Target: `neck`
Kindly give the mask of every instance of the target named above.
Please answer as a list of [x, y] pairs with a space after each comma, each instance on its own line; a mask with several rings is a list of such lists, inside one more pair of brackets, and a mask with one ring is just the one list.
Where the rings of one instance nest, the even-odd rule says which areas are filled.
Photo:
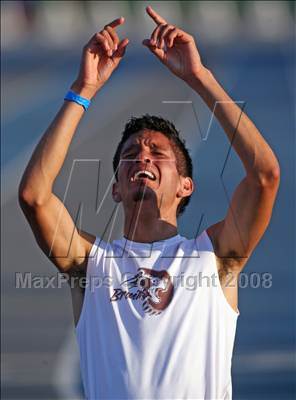
[[129, 240], [146, 243], [150, 243], [167, 239], [174, 236], [178, 234], [177, 227], [177, 222], [175, 212], [173, 215], [161, 216], [159, 214], [159, 210], [156, 211], [148, 208], [144, 211], [140, 210], [133, 211], [131, 212], [130, 210], [125, 213], [124, 236]]

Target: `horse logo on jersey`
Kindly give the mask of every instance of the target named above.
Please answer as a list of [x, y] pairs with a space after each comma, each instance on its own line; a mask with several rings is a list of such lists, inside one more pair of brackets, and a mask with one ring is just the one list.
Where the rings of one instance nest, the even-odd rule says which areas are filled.
[[121, 286], [125, 289], [115, 289], [110, 301], [117, 301], [123, 298], [127, 299], [130, 298], [134, 300], [142, 300], [142, 305], [144, 312], [150, 315], [158, 315], [168, 306], [172, 299], [174, 288], [169, 275], [167, 271], [163, 270], [161, 271], [157, 271], [144, 268], [139, 268], [137, 274], [121, 283]]

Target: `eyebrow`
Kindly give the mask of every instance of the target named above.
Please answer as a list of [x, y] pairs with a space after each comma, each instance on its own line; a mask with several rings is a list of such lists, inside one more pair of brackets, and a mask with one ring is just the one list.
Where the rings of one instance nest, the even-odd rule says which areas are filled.
[[[122, 154], [128, 153], [127, 152], [139, 147], [140, 145], [136, 143], [134, 143], [130, 145], [126, 148], [122, 150]], [[154, 148], [167, 152], [168, 152], [168, 150], [166, 146], [162, 146], [152, 142], [151, 144], [152, 144]]]
[[133, 148], [138, 148], [139, 146], [139, 145], [135, 143], [130, 145], [126, 148], [122, 149], [122, 152], [120, 153], [124, 154], [131, 150], [135, 149]]
[[152, 146], [153, 144], [155, 148], [166, 151], [167, 150], [168, 150], [166, 146], [156, 145], [158, 144], [152, 143]]

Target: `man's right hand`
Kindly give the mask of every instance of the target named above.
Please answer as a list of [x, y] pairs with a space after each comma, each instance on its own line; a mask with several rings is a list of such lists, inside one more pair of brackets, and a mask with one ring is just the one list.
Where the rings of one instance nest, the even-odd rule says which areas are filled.
[[115, 30], [116, 27], [124, 23], [124, 18], [120, 17], [105, 26], [103, 30], [95, 34], [86, 45], [83, 50], [79, 74], [78, 78], [71, 87], [72, 90], [84, 97], [91, 99], [109, 78], [124, 56], [125, 50], [129, 42], [127, 38], [120, 40]]

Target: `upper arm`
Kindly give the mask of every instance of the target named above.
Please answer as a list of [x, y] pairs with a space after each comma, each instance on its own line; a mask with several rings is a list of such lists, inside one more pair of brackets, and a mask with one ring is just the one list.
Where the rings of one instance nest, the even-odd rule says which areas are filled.
[[236, 189], [231, 200], [225, 219], [209, 228], [208, 232], [212, 239], [215, 245], [215, 254], [222, 260], [231, 260], [228, 264], [240, 271], [246, 263], [249, 257], [264, 233], [269, 223], [278, 188], [279, 183], [278, 179], [271, 180], [265, 184], [261, 184], [246, 176], [240, 183]]
[[41, 205], [29, 206], [21, 202], [22, 208], [29, 222], [37, 242], [39, 246], [47, 257], [60, 269], [65, 272], [69, 270], [73, 267], [77, 267], [82, 270], [86, 268], [87, 256], [96, 237], [85, 232], [78, 232], [72, 218], [64, 205], [56, 195], [51, 194], [48, 200]]

